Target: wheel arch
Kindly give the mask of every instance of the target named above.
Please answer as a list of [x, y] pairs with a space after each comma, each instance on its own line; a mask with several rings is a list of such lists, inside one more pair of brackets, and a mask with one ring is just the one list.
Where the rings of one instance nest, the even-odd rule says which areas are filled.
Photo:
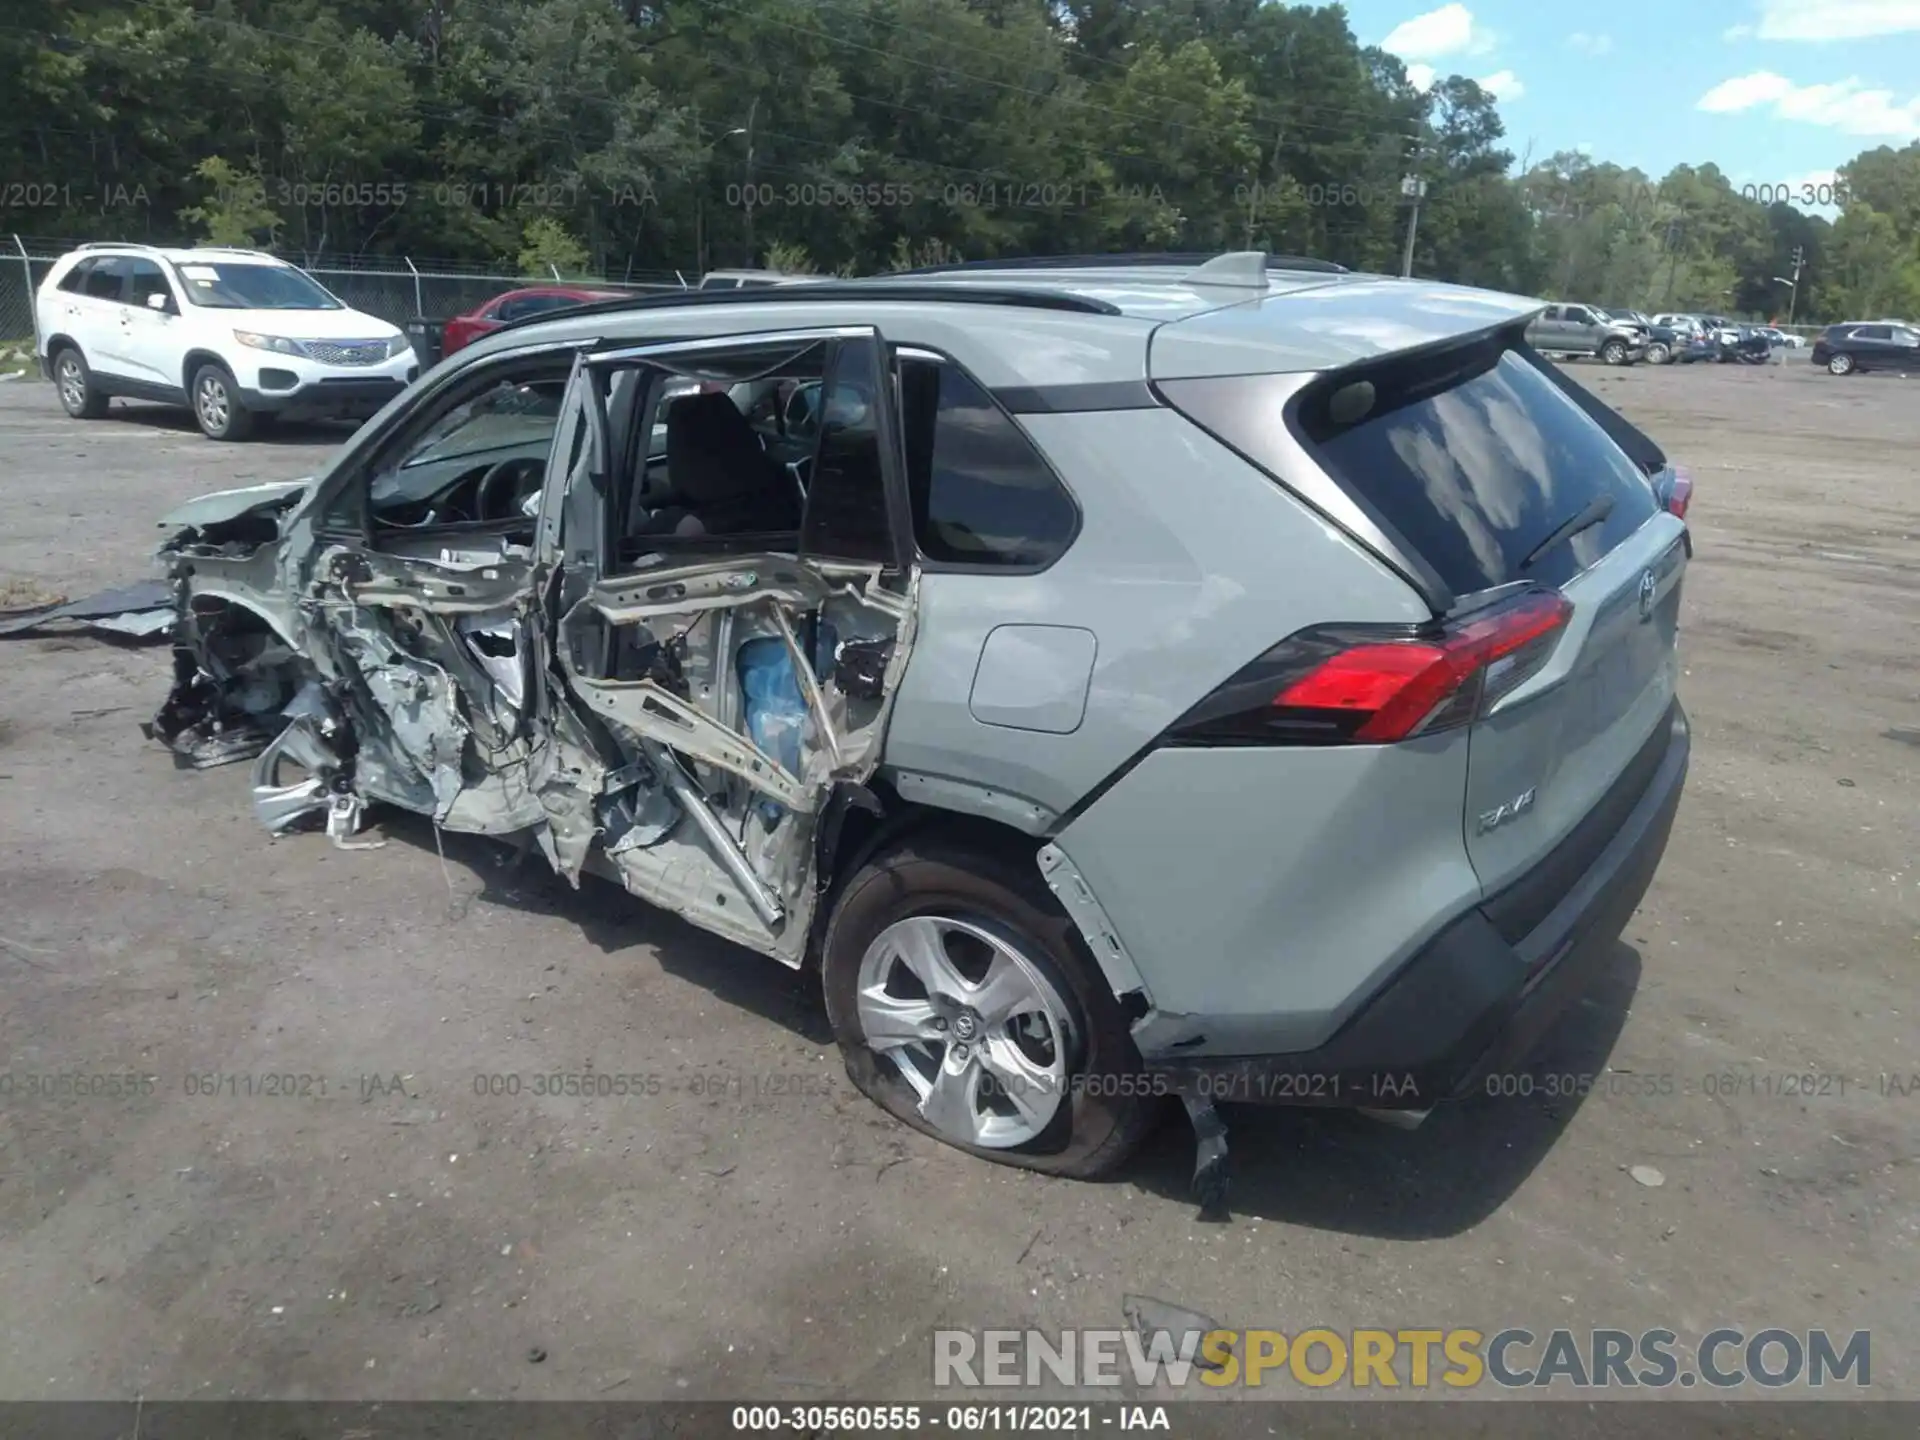
[[180, 380], [182, 390], [190, 395], [194, 376], [203, 365], [212, 364], [224, 371], [231, 380], [235, 378], [233, 368], [225, 358], [217, 352], [201, 347], [190, 348], [183, 358]]
[[929, 840], [994, 859], [1037, 868], [1037, 855], [1045, 841], [1002, 821], [940, 808], [904, 798], [883, 778], [862, 786], [839, 787], [829, 801], [815, 845], [820, 899], [811, 922], [807, 954], [809, 963], [816, 963], [834, 907], [847, 881], [878, 854], [908, 839]]

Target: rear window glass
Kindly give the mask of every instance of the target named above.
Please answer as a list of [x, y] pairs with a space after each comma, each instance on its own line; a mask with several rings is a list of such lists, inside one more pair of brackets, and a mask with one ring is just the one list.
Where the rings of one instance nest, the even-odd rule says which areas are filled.
[[[1397, 534], [1457, 596], [1523, 579], [1559, 585], [1592, 565], [1658, 511], [1653, 490], [1644, 472], [1540, 362], [1522, 351], [1490, 342], [1436, 356], [1405, 357], [1344, 373], [1300, 395], [1291, 421], [1321, 465], [1389, 532]], [[1281, 392], [1273, 377], [1252, 376], [1166, 384], [1171, 401], [1228, 444], [1283, 479], [1275, 457], [1259, 454]], [[1612, 507], [1605, 517], [1525, 563], [1553, 532], [1603, 497]]]

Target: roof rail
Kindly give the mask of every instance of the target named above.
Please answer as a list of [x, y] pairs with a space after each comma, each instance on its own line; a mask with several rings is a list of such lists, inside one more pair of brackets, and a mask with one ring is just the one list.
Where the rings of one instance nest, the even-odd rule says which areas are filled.
[[157, 251], [162, 248], [142, 242], [106, 241], [94, 241], [81, 244], [74, 248], [81, 251], [108, 249], [126, 249], [142, 251]]
[[[931, 266], [898, 273], [904, 276], [926, 276], [955, 273], [1026, 270], [1157, 267], [1199, 268], [1221, 257], [1217, 252], [1149, 252], [1144, 253], [1088, 254], [998, 258]], [[1352, 273], [1346, 266], [1311, 257], [1268, 253], [1265, 268], [1272, 269], [1343, 274]], [[1228, 252], [1252, 255], [1260, 252]]]
[[881, 283], [858, 279], [755, 288], [676, 291], [608, 300], [530, 316], [498, 326], [490, 335], [537, 324], [589, 315], [741, 305], [867, 302], [993, 305], [1103, 315], [1123, 315], [1119, 306], [1103, 300], [1051, 290], [990, 287]]

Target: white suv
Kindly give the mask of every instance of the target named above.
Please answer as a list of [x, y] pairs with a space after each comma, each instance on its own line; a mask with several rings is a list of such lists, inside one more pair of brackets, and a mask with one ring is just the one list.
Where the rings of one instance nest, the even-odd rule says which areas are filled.
[[218, 440], [244, 439], [262, 414], [296, 418], [366, 418], [406, 387], [419, 371], [410, 343], [395, 325], [351, 309], [298, 268], [264, 252], [222, 248], [168, 249], [134, 244], [87, 244], [56, 262], [35, 296], [41, 367], [56, 382], [62, 405], [74, 418], [99, 418], [113, 396], [188, 405], [205, 435]]

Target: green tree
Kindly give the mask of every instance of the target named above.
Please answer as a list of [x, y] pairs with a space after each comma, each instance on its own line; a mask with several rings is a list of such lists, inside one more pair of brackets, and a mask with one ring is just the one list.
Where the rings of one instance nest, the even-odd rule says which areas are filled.
[[542, 215], [528, 221], [523, 231], [517, 262], [522, 274], [547, 278], [572, 279], [584, 278], [589, 264], [589, 254], [585, 245], [556, 218]]
[[201, 238], [213, 245], [249, 248], [264, 240], [270, 245], [283, 221], [267, 202], [266, 187], [258, 173], [250, 169], [242, 170], [221, 156], [210, 156], [195, 167], [195, 174], [212, 189], [203, 204], [182, 208], [180, 218], [201, 228]]

